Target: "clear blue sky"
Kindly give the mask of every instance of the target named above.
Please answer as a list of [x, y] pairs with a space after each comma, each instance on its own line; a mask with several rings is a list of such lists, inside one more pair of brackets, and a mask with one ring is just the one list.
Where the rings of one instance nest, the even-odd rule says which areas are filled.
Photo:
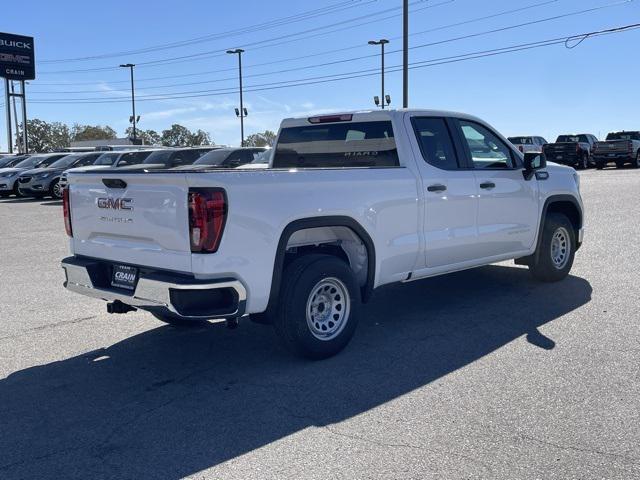
[[[108, 124], [122, 134], [127, 126], [131, 103], [35, 103], [47, 99], [66, 102], [75, 99], [128, 100], [128, 71], [116, 67], [121, 63], [136, 63], [137, 113], [142, 117], [139, 128], [161, 130], [175, 123], [208, 131], [218, 143], [239, 144], [239, 123], [233, 110], [238, 104], [237, 93], [200, 91], [237, 88], [236, 57], [222, 54], [227, 48], [244, 47], [245, 87], [379, 68], [379, 57], [356, 58], [379, 53], [379, 47], [367, 46], [367, 40], [389, 37], [388, 51], [401, 49], [401, 21], [400, 12], [401, 0], [338, 0], [292, 1], [237, 0], [233, 2], [194, 0], [175, 3], [121, 0], [106, 2], [36, 0], [24, 3], [10, 2], [2, 8], [0, 31], [35, 36], [38, 78], [27, 87], [29, 117], [69, 123]], [[410, 72], [410, 107], [461, 110], [483, 117], [506, 135], [537, 134], [552, 140], [561, 133], [582, 131], [602, 135], [613, 129], [640, 129], [640, 103], [638, 94], [640, 29], [629, 32], [588, 39], [572, 50], [559, 45], [461, 62], [415, 69]], [[410, 54], [411, 63], [527, 43], [640, 22], [640, 0], [623, 3], [618, 0], [437, 0], [413, 2], [410, 32], [432, 31], [411, 36], [410, 45], [416, 46], [606, 5], [617, 6], [486, 35], [413, 49]], [[246, 133], [277, 128], [281, 118], [318, 112], [372, 108], [372, 96], [380, 93], [378, 74], [328, 83], [249, 92], [244, 95], [247, 108]], [[176, 48], [113, 56], [86, 61], [46, 62], [142, 49], [206, 36], [210, 38]], [[291, 20], [266, 28], [249, 28], [258, 24], [332, 6], [335, 11], [296, 21]], [[401, 73], [387, 74], [387, 91], [394, 106], [401, 106]], [[203, 53], [212, 54], [176, 63], [143, 65], [141, 63]], [[538, 6], [517, 12], [453, 27], [449, 25], [532, 5]], [[142, 101], [145, 95], [202, 95], [189, 98]], [[6, 149], [4, 114], [0, 123], [0, 151]], [[400, 65], [401, 53], [388, 53], [387, 66]], [[50, 73], [55, 71], [106, 68], [87, 72]], [[348, 59], [354, 60], [322, 66], [312, 65]], [[350, 20], [386, 10], [385, 14]], [[347, 47], [354, 47], [340, 52], [321, 53]]]

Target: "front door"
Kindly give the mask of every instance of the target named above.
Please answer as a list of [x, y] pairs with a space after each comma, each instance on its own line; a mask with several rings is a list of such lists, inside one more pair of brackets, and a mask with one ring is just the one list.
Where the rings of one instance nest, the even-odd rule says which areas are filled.
[[471, 163], [478, 189], [478, 215], [477, 219], [478, 237], [477, 251], [481, 259], [527, 251], [532, 248], [536, 237], [539, 215], [538, 186], [535, 175], [529, 181], [524, 178], [520, 159], [510, 147], [496, 134], [486, 126], [469, 120], [457, 120], [457, 127], [465, 148], [468, 159]]

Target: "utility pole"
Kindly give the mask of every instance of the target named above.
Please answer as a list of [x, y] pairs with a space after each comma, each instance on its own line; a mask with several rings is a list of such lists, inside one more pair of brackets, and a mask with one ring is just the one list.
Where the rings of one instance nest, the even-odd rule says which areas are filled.
[[11, 117], [10, 102], [9, 80], [5, 78], [5, 99], [6, 119], [7, 141], [7, 149], [9, 153], [13, 153], [13, 141], [11, 121], [12, 121]]
[[16, 138], [15, 139], [18, 151], [18, 153], [23, 153], [21, 138], [19, 129], [19, 125], [18, 121], [16, 103], [16, 98], [13, 80], [9, 80], [12, 99], [12, 104], [15, 130], [15, 134]]
[[244, 148], [244, 119], [247, 115], [247, 111], [243, 105], [243, 94], [242, 71], [242, 53], [244, 53], [243, 49], [238, 48], [234, 50], [227, 50], [227, 54], [238, 54], [239, 80], [239, 88], [240, 106], [240, 110], [236, 109], [236, 115], [240, 118], [241, 128], [241, 142], [240, 146]]
[[[389, 40], [385, 39], [381, 39], [377, 41], [369, 41], [368, 44], [373, 45], [381, 45], [381, 93], [380, 102], [375, 102], [375, 97], [374, 100], [375, 104], [381, 103], [381, 108], [384, 109], [385, 107], [385, 101], [386, 97], [385, 92], [385, 44], [389, 43]], [[386, 104], [389, 105], [388, 99]]]
[[136, 123], [135, 100], [134, 77], [134, 70], [135, 64], [127, 63], [129, 64], [121, 64], [120, 67], [126, 68], [130, 69], [131, 93], [132, 107], [132, 118], [133, 132], [132, 137], [135, 144], [137, 137]]
[[408, 40], [409, 34], [408, 32], [409, 28], [409, 0], [403, 0], [403, 108], [408, 108], [408, 52], [409, 44]]

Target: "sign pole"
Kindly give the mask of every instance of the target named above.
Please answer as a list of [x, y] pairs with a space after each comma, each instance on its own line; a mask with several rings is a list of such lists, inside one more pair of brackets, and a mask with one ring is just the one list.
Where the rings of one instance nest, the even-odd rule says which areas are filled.
[[28, 149], [27, 120], [26, 97], [26, 93], [25, 89], [26, 83], [23, 79], [21, 82], [22, 104], [23, 129], [22, 135], [23, 135], [22, 145], [23, 143], [23, 153], [29, 153]]
[[11, 124], [12, 118], [11, 120], [10, 103], [9, 86], [9, 82], [6, 78], [4, 79], [5, 85], [5, 98], [6, 120], [7, 139], [8, 151], [9, 153], [13, 153], [12, 129]]

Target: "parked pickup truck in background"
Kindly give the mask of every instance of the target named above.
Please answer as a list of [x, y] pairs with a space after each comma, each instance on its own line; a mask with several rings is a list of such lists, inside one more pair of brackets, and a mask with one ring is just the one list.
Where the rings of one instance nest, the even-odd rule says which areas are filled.
[[356, 328], [361, 304], [369, 299], [376, 288], [395, 282], [406, 282], [510, 259], [528, 266], [535, 279], [558, 282], [567, 276], [583, 237], [583, 209], [577, 173], [569, 167], [545, 163], [544, 156], [530, 153], [523, 155], [487, 123], [466, 114], [435, 111], [407, 110], [349, 113], [283, 120], [268, 169], [154, 170], [108, 170], [69, 173], [62, 206], [72, 255], [62, 261], [68, 290], [107, 301], [110, 313], [124, 313], [140, 307], [166, 323], [184, 325], [212, 319], [225, 319], [231, 327], [245, 314], [257, 322], [273, 324], [284, 344], [296, 353], [313, 359], [335, 355], [348, 343]]
[[594, 148], [593, 157], [597, 168], [602, 169], [610, 163], [615, 163], [617, 168], [621, 168], [628, 163], [634, 168], [640, 168], [640, 131], [631, 131], [627, 132], [623, 131], [621, 132], [613, 132], [608, 134], [605, 141], [597, 143]]
[[543, 137], [537, 136], [518, 136], [516, 137], [509, 137], [508, 139], [519, 151], [523, 153], [530, 152], [542, 152], [543, 146], [548, 143]]
[[575, 134], [573, 135], [559, 135], [555, 143], [544, 145], [543, 152], [545, 153], [547, 160], [581, 169], [585, 169], [593, 165], [592, 156], [593, 145], [599, 140], [593, 134]]

